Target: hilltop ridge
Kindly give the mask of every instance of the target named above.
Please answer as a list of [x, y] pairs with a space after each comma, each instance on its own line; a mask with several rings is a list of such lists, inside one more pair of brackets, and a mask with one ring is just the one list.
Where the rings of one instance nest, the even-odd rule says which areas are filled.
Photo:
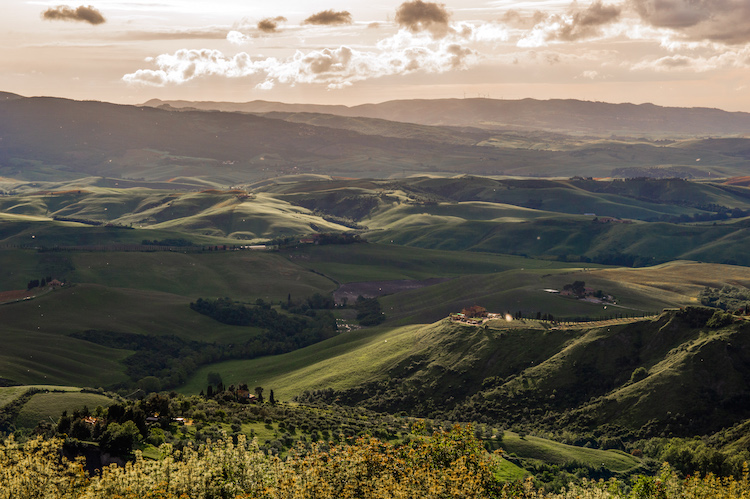
[[566, 99], [540, 100], [536, 99], [504, 100], [484, 98], [425, 100], [424, 99], [398, 100], [352, 106], [300, 104], [263, 101], [253, 101], [241, 103], [203, 101], [199, 102], [152, 99], [142, 105], [149, 106], [252, 113], [287, 112], [322, 113], [350, 117], [363, 117], [436, 126], [469, 126], [490, 129], [500, 129], [510, 127], [529, 129], [541, 129], [576, 133], [638, 135], [647, 134], [672, 135], [733, 135], [750, 133], [750, 113], [725, 111], [714, 108], [689, 108], [665, 107], [652, 104], [612, 103]]

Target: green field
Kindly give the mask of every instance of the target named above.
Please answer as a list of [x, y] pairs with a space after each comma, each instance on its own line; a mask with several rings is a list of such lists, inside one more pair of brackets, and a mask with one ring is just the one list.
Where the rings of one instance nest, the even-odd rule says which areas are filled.
[[471, 275], [496, 273], [518, 268], [535, 269], [557, 269], [574, 267], [578, 264], [524, 258], [516, 256], [474, 252], [458, 252], [406, 247], [385, 243], [381, 244], [359, 244], [344, 246], [305, 246], [293, 251], [283, 252], [291, 262], [320, 272], [342, 283], [368, 281], [411, 279], [419, 280], [435, 277], [455, 277]]
[[523, 437], [513, 432], [504, 432], [503, 445], [505, 452], [516, 455], [522, 458], [538, 460], [542, 462], [561, 465], [576, 462], [588, 465], [595, 468], [601, 466], [613, 471], [620, 473], [628, 472], [641, 465], [641, 460], [621, 451], [592, 449], [564, 444], [550, 440], [528, 435]]
[[274, 391], [278, 399], [287, 401], [304, 390], [319, 387], [345, 389], [372, 378], [397, 361], [417, 343], [421, 326], [409, 326], [393, 329], [376, 328], [344, 333], [328, 341], [287, 354], [250, 360], [240, 360], [217, 363], [198, 370], [180, 390], [183, 394], [195, 394], [206, 388], [208, 372], [220, 373], [225, 384], [235, 384], [246, 383], [251, 386], [263, 386]]
[[[663, 308], [689, 304], [687, 296], [647, 287], [626, 286], [614, 280], [599, 278], [599, 270], [585, 270], [581, 268], [570, 269], [514, 270], [499, 273], [465, 276], [422, 289], [401, 292], [381, 299], [387, 315], [398, 323], [432, 322], [471, 305], [480, 305], [492, 312], [500, 313], [521, 311], [526, 317], [534, 317], [538, 311], [544, 314], [550, 313], [559, 318], [605, 318], [615, 314], [643, 315], [658, 312]], [[594, 303], [575, 299], [546, 291], [552, 289], [559, 291], [576, 280], [581, 280], [594, 289], [600, 289], [616, 298], [616, 304]]]
[[52, 392], [35, 394], [22, 408], [16, 420], [16, 426], [23, 428], [35, 428], [40, 421], [56, 422], [63, 411], [70, 411], [86, 407], [92, 411], [98, 406], [106, 407], [112, 404], [113, 400], [109, 397], [97, 394], [68, 391], [62, 393]]
[[71, 387], [52, 385], [18, 385], [20, 386], [0, 387], [0, 408], [16, 399], [25, 393], [30, 389], [65, 391], [71, 391], [73, 392], [80, 391], [81, 388], [69, 386]]

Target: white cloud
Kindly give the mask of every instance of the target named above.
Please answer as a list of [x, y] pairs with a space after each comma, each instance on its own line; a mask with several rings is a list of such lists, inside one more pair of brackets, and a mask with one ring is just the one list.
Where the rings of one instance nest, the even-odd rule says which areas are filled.
[[[183, 83], [197, 78], [209, 76], [220, 76], [231, 78], [260, 76], [265, 79], [255, 87], [259, 89], [271, 89], [277, 84], [295, 85], [299, 83], [322, 84], [331, 89], [343, 88], [359, 81], [391, 75], [403, 75], [416, 72], [431, 73], [443, 73], [448, 71], [466, 69], [478, 61], [478, 53], [465, 45], [466, 40], [454, 33], [438, 40], [425, 33], [412, 33], [406, 30], [401, 30], [393, 36], [380, 41], [373, 50], [360, 50], [344, 45], [334, 49], [328, 48], [304, 52], [300, 50], [287, 59], [267, 58], [255, 58], [244, 52], [228, 56], [217, 50], [180, 50], [172, 54], [163, 54], [147, 61], [154, 64], [155, 69], [141, 69], [122, 77], [128, 83], [160, 86]], [[229, 38], [241, 41], [243, 35], [237, 32], [230, 32]], [[470, 36], [476, 38], [477, 32], [473, 31]]]
[[259, 90], [270, 90], [274, 88], [275, 87], [275, 83], [271, 80], [266, 80], [256, 85], [255, 88]]
[[472, 42], [481, 42], [488, 43], [508, 41], [510, 37], [509, 30], [504, 26], [493, 23], [481, 23], [478, 25], [466, 22], [460, 22], [451, 26], [451, 29], [454, 34]]
[[252, 38], [238, 31], [233, 31], [228, 32], [226, 37], [227, 41], [234, 45], [243, 45], [249, 43], [252, 39]]
[[670, 72], [675, 71], [699, 73], [729, 68], [741, 69], [750, 68], [750, 46], [746, 46], [742, 48], [734, 50], [726, 50], [718, 52], [713, 55], [703, 56], [689, 56], [682, 54], [678, 54], [656, 58], [647, 59], [639, 62], [630, 67], [634, 70], [648, 70], [660, 72]]

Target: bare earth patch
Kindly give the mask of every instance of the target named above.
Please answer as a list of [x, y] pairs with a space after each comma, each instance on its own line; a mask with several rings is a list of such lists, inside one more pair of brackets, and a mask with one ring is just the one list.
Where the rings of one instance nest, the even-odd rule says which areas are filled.
[[49, 287], [41, 288], [37, 287], [30, 290], [20, 290], [0, 291], [0, 304], [11, 303], [24, 300], [31, 299], [49, 292], [53, 288]]
[[0, 304], [9, 302], [13, 302], [33, 297], [37, 294], [36, 292], [37, 290], [14, 290], [10, 291], [4, 291], [0, 292]]

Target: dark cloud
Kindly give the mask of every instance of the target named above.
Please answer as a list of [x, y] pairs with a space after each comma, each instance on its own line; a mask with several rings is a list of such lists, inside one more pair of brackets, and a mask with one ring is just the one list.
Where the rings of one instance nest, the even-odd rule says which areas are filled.
[[551, 34], [549, 39], [553, 39], [567, 41], [573, 41], [596, 36], [600, 33], [599, 28], [605, 25], [618, 20], [622, 11], [621, 7], [613, 5], [604, 5], [601, 1], [597, 1], [581, 11], [574, 3], [568, 13], [571, 21], [563, 23], [557, 31]]
[[503, 23], [512, 27], [517, 28], [530, 29], [546, 19], [547, 15], [540, 11], [536, 11], [532, 14], [528, 16], [525, 16], [518, 11], [514, 10], [507, 10], [500, 20]]
[[659, 60], [658, 63], [663, 66], [670, 68], [689, 67], [692, 61], [688, 58], [683, 56], [675, 56], [673, 57], [666, 57]]
[[353, 22], [351, 14], [347, 11], [342, 11], [338, 12], [331, 10], [326, 10], [312, 15], [303, 21], [303, 24], [326, 25], [335, 25], [350, 24]]
[[691, 40], [708, 40], [732, 44], [742, 44], [750, 42], [750, 2], [746, 0], [629, 0], [630, 4], [638, 14], [644, 22], [653, 26], [673, 29]]
[[473, 55], [474, 53], [471, 49], [465, 48], [458, 44], [451, 44], [446, 48], [446, 52], [450, 55], [450, 65], [452, 69], [460, 69], [464, 67], [466, 57]]
[[450, 15], [446, 9], [444, 4], [440, 4], [431, 2], [424, 2], [421, 0], [414, 0], [409, 2], [405, 2], [401, 4], [396, 13], [395, 21], [400, 26], [414, 32], [428, 31], [434, 35], [443, 36], [448, 32], [448, 26]]
[[48, 20], [56, 20], [76, 22], [86, 22], [93, 25], [97, 25], [106, 22], [105, 18], [97, 9], [92, 6], [81, 6], [74, 8], [67, 6], [61, 5], [47, 9], [42, 14], [43, 19]]
[[672, 28], [683, 28], [693, 26], [710, 18], [713, 6], [712, 3], [727, 3], [725, 2], [713, 2], [710, 0], [631, 0], [632, 5], [643, 20], [654, 26]]
[[274, 18], [267, 18], [262, 20], [257, 23], [257, 28], [261, 31], [267, 33], [271, 33], [276, 32], [280, 23], [288, 21], [286, 20], [288, 19], [282, 16], [278, 16]]

